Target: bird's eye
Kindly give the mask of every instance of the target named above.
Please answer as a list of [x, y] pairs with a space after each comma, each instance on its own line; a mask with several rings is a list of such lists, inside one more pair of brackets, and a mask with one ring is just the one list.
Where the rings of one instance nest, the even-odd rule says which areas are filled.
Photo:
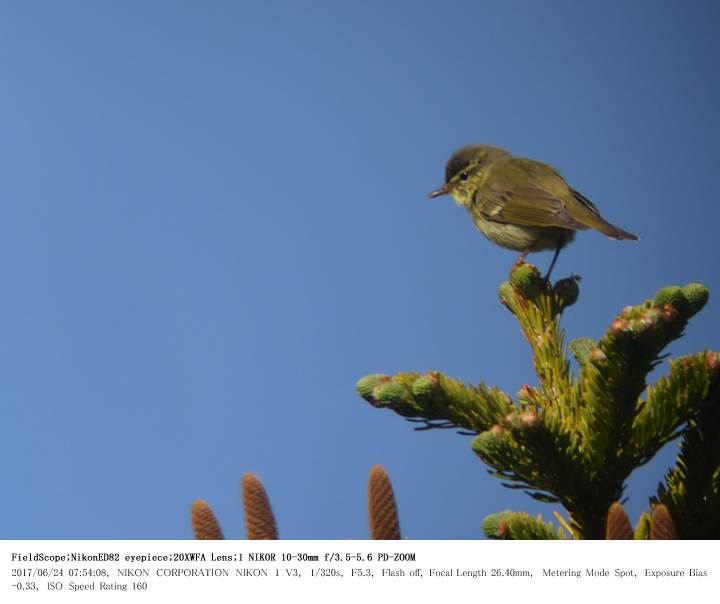
[[460, 180], [462, 181], [466, 181], [469, 177], [469, 171], [466, 170], [460, 174]]

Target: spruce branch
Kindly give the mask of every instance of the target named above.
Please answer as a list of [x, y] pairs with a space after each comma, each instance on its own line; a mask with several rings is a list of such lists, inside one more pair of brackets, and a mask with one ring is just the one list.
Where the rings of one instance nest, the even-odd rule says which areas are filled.
[[649, 540], [651, 537], [652, 517], [649, 512], [643, 512], [635, 528], [634, 535], [634, 540]]
[[520, 324], [524, 336], [532, 349], [534, 366], [546, 401], [550, 403], [568, 403], [567, 397], [570, 393], [572, 385], [572, 377], [564, 343], [564, 336], [559, 326], [558, 318], [564, 309], [575, 303], [579, 294], [578, 282], [579, 278], [574, 277], [558, 281], [552, 289], [541, 277], [537, 268], [531, 264], [524, 263], [514, 266], [511, 271], [509, 281], [502, 284], [499, 290], [499, 295], [502, 302], [513, 314]]
[[514, 488], [524, 488], [528, 494], [540, 501], [549, 502], [560, 501], [571, 513], [571, 521], [576, 529], [582, 533], [583, 525], [579, 511], [581, 501], [577, 494], [582, 492], [587, 482], [582, 465], [567, 433], [559, 430], [554, 430], [543, 422], [539, 413], [534, 411], [512, 413], [505, 418], [504, 426], [496, 426], [480, 435], [473, 441], [472, 448], [485, 463], [493, 469], [492, 474], [517, 485], [505, 485]]
[[[639, 398], [646, 386], [646, 377], [659, 361], [659, 354], [669, 342], [681, 336], [688, 319], [698, 311], [707, 300], [707, 291], [703, 286], [692, 284], [682, 288], [665, 288], [656, 295], [655, 299], [634, 307], [626, 307], [617, 317], [581, 366], [577, 389], [582, 405], [576, 428], [579, 434], [589, 482], [592, 486], [593, 498], [585, 497], [580, 506], [586, 517], [600, 518], [601, 510], [621, 498], [627, 478], [634, 468], [651, 458], [664, 442], [646, 441], [643, 453], [638, 453], [636, 422], [639, 414], [641, 424], [647, 424], [644, 418], [646, 403]], [[599, 538], [602, 526], [596, 521], [591, 534]], [[674, 425], [687, 420], [686, 416], [678, 419]]]
[[579, 366], [582, 367], [590, 360], [590, 355], [597, 346], [597, 342], [591, 338], [586, 337], [582, 337], [572, 340], [570, 343], [570, 348]]
[[[718, 532], [720, 508], [720, 437], [718, 357], [716, 353], [702, 353], [673, 361], [668, 376], [647, 389], [647, 375], [656, 367], [667, 344], [680, 337], [690, 318], [705, 306], [709, 291], [700, 284], [667, 287], [640, 305], [627, 307], [617, 315], [601, 339], [579, 338], [566, 345], [560, 322], [563, 311], [578, 300], [579, 278], [564, 279], [551, 286], [531, 264], [518, 263], [498, 291], [501, 301], [516, 318], [530, 347], [539, 386], [522, 385], [514, 403], [506, 393], [492, 387], [465, 385], [438, 372], [366, 376], [357, 383], [358, 393], [375, 407], [386, 407], [427, 427], [460, 427], [477, 434], [471, 447], [507, 488], [522, 489], [539, 501], [560, 502], [569, 512], [569, 528], [577, 538], [631, 538], [632, 530], [620, 503], [627, 478], [635, 468], [650, 460], [664, 444], [683, 433], [680, 458], [657, 495], [674, 519], [680, 536], [698, 530]], [[653, 524], [650, 515], [644, 514], [635, 531], [636, 538], [651, 538]], [[490, 531], [495, 537], [508, 530], [504, 517]], [[570, 368], [569, 353], [576, 359], [580, 373], [576, 379]], [[704, 524], [692, 517], [693, 510], [701, 510]]]
[[[707, 289], [697, 284], [690, 284], [684, 288], [672, 287], [661, 289], [653, 300], [634, 307], [626, 307], [616, 318], [582, 367], [578, 384], [579, 397], [584, 401], [584, 410], [579, 425], [589, 462], [596, 477], [602, 478], [609, 466], [618, 466], [617, 474], [624, 480], [636, 464], [634, 448], [630, 441], [636, 416], [644, 405], [639, 397], [646, 387], [646, 375], [659, 363], [659, 354], [669, 343], [680, 336], [689, 318], [699, 311], [707, 300]], [[622, 492], [617, 492], [613, 500], [619, 499]]]
[[[720, 394], [715, 384], [714, 388], [698, 412], [688, 423], [680, 443], [680, 451], [674, 468], [666, 475], [664, 484], [660, 484], [657, 495], [652, 501], [666, 505], [674, 521], [679, 537], [685, 539], [720, 539]], [[704, 353], [705, 365], [712, 376], [711, 380], [716, 384], [720, 376], [720, 356], [716, 353]]]
[[477, 434], [488, 429], [515, 408], [509, 396], [499, 389], [482, 384], [470, 386], [446, 376], [439, 372], [429, 372], [425, 374], [413, 373], [401, 373], [391, 376], [377, 374], [366, 376], [357, 382], [357, 392], [374, 407], [386, 407], [407, 418], [424, 418], [428, 427], [444, 427], [463, 428]]
[[720, 398], [720, 373], [712, 368], [718, 353], [705, 352], [680, 358], [672, 362], [668, 375], [659, 379], [657, 383], [648, 388], [646, 403], [641, 407], [633, 423], [633, 450], [636, 464], [642, 464], [648, 460], [665, 444], [678, 436], [683, 425], [696, 414]]
[[535, 518], [526, 513], [504, 511], [487, 516], [483, 522], [483, 530], [485, 535], [491, 539], [522, 540], [526, 539], [555, 540], [561, 539], [562, 535], [551, 522], [545, 522], [540, 515]]

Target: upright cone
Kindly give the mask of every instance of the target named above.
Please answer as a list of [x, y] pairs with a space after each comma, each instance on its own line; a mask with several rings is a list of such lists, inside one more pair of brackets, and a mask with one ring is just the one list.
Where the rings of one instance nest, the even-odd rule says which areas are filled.
[[373, 540], [399, 540], [401, 537], [396, 503], [391, 483], [387, 474], [380, 465], [376, 465], [371, 469], [368, 490], [370, 535]]
[[623, 507], [620, 503], [616, 502], [610, 506], [607, 519], [606, 540], [632, 540], [634, 535], [630, 521]]
[[245, 514], [247, 537], [251, 540], [278, 540], [278, 534], [275, 520], [267, 494], [259, 478], [254, 473], [246, 473], [242, 480], [242, 494]]
[[196, 540], [223, 540], [224, 536], [215, 515], [207, 502], [203, 500], [197, 500], [192, 504], [191, 513], [191, 521]]

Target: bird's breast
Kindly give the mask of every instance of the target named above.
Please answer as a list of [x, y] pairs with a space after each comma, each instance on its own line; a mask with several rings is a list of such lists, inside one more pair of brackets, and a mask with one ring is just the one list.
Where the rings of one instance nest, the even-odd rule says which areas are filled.
[[504, 248], [521, 252], [534, 252], [555, 249], [560, 241], [567, 243], [574, 238], [574, 232], [570, 230], [551, 227], [537, 227], [511, 224], [487, 220], [481, 216], [471, 213], [474, 223], [487, 239], [493, 243]]

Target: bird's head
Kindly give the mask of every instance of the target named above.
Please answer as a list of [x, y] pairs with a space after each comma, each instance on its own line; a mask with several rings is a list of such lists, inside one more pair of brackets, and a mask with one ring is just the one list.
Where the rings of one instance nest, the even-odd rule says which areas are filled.
[[507, 151], [499, 148], [486, 145], [470, 145], [457, 150], [446, 163], [445, 185], [430, 193], [428, 197], [432, 198], [444, 195], [450, 194], [457, 204], [467, 208], [471, 204], [474, 192], [483, 184], [487, 175], [484, 169], [492, 162], [501, 157], [509, 155]]

